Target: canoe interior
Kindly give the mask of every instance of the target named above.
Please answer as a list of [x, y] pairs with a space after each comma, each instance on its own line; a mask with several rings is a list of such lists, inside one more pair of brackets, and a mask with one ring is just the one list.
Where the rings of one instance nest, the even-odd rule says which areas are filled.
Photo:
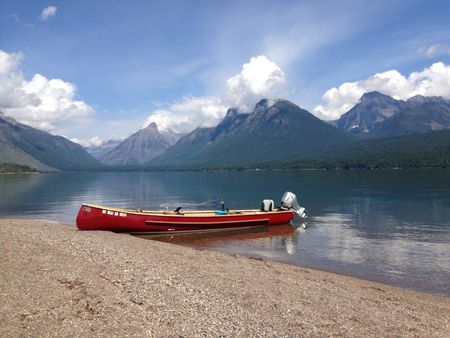
[[[216, 214], [216, 210], [182, 210], [178, 213], [172, 210], [153, 210], [131, 209], [127, 209], [106, 207], [97, 205], [87, 204], [82, 204], [85, 206], [109, 211], [140, 215], [146, 215], [150, 216], [159, 215], [168, 216], [166, 215], [177, 216], [185, 216], [202, 217], [221, 216]], [[246, 215], [263, 214], [267, 214], [271, 212], [264, 212], [257, 209], [240, 209], [238, 210], [229, 210], [229, 215]], [[272, 212], [277, 212], [276, 210]]]

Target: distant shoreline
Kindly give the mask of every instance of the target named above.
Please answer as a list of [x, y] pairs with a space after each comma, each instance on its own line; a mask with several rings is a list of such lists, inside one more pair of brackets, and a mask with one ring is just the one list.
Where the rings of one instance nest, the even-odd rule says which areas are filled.
[[0, 336], [32, 335], [143, 335], [164, 336], [168, 335], [277, 336], [307, 335], [324, 336], [334, 335], [355, 336], [446, 336], [450, 329], [450, 299], [325, 272], [257, 259], [209, 251], [201, 251], [176, 245], [141, 239], [127, 235], [108, 232], [82, 232], [68, 226], [42, 221], [0, 219], [1, 271], [0, 296], [2, 304], [0, 311]]
[[367, 171], [385, 171], [416, 170], [450, 170], [450, 167], [383, 167], [381, 168], [247, 168], [243, 169], [221, 168], [209, 169], [205, 168], [201, 169], [193, 168], [173, 168], [169, 169], [153, 168], [142, 169], [136, 168], [137, 169], [114, 168], [88, 169], [55, 171], [47, 171], [5, 172], [0, 172], [0, 175], [5, 174], [50, 174], [73, 173], [105, 173], [112, 172], [117, 173], [146, 172], [258, 172], [266, 171], [270, 172], [283, 171], [326, 171], [335, 172], [358, 171], [362, 172]]
[[29, 173], [33, 173], [37, 172], [37, 170], [29, 167], [30, 166], [16, 164], [12, 163], [0, 163], [0, 174], [15, 174], [17, 173], [22, 174]]

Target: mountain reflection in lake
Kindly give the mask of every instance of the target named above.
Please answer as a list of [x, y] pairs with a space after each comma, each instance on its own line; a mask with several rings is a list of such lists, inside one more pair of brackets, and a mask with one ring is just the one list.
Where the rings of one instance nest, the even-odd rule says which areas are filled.
[[21, 217], [50, 219], [74, 226], [79, 205], [84, 202], [126, 208], [158, 209], [182, 207], [186, 208], [213, 209], [220, 207], [218, 202], [222, 197], [229, 209], [258, 208], [262, 199], [272, 198], [277, 204], [285, 190], [289, 190], [297, 194], [300, 204], [309, 209], [308, 229], [304, 231], [281, 225], [278, 229], [261, 228], [239, 233], [213, 233], [181, 238], [176, 236], [165, 240], [186, 245], [263, 258], [345, 274], [399, 286], [450, 296], [450, 170], [435, 170], [334, 171], [185, 172], [73, 173], [22, 175], [0, 175], [0, 217]]

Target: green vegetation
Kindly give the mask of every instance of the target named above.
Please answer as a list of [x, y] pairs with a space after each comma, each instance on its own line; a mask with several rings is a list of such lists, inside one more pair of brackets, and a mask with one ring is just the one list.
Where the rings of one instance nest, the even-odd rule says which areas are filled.
[[421, 134], [412, 134], [388, 138], [365, 140], [354, 143], [336, 150], [333, 155], [330, 155], [325, 158], [329, 164], [338, 164], [338, 167], [347, 168], [408, 168], [431, 167], [450, 167], [450, 130], [446, 130]]
[[288, 168], [314, 168], [331, 169], [335, 168], [346, 169], [366, 169], [399, 168], [450, 167], [450, 130], [419, 134], [407, 135], [389, 138], [364, 140], [342, 147], [337, 147], [330, 149], [328, 154], [318, 154], [316, 157], [301, 159], [286, 164], [281, 167]]
[[1, 163], [0, 166], [0, 173], [25, 173], [36, 172], [36, 170], [24, 165], [15, 164], [9, 163]]
[[355, 141], [344, 145], [337, 145], [327, 148], [322, 151], [302, 157], [287, 156], [285, 161], [264, 161], [254, 162], [248, 161], [237, 164], [231, 161], [227, 163], [215, 164], [192, 164], [188, 166], [152, 166], [153, 170], [167, 170], [171, 169], [186, 170], [240, 170], [263, 169], [372, 169], [395, 168], [422, 168], [429, 167], [450, 168], [450, 130], [420, 134], [415, 134], [379, 139], [368, 139]]

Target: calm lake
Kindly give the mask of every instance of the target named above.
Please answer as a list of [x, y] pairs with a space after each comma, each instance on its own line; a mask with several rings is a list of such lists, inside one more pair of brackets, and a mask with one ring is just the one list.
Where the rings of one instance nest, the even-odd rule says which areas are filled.
[[191, 246], [257, 257], [354, 276], [397, 286], [450, 296], [450, 171], [442, 169], [427, 170], [333, 171], [263, 171], [241, 172], [141, 172], [119, 173], [72, 173], [17, 175], [0, 175], [0, 217], [46, 219], [74, 226], [77, 212], [82, 202], [118, 207], [150, 209], [173, 208], [218, 209], [221, 197], [228, 208], [259, 208], [262, 199], [271, 198], [278, 204], [283, 193], [288, 190], [295, 193], [301, 205], [308, 209], [307, 230], [284, 226], [247, 231], [167, 238], [163, 240]]

